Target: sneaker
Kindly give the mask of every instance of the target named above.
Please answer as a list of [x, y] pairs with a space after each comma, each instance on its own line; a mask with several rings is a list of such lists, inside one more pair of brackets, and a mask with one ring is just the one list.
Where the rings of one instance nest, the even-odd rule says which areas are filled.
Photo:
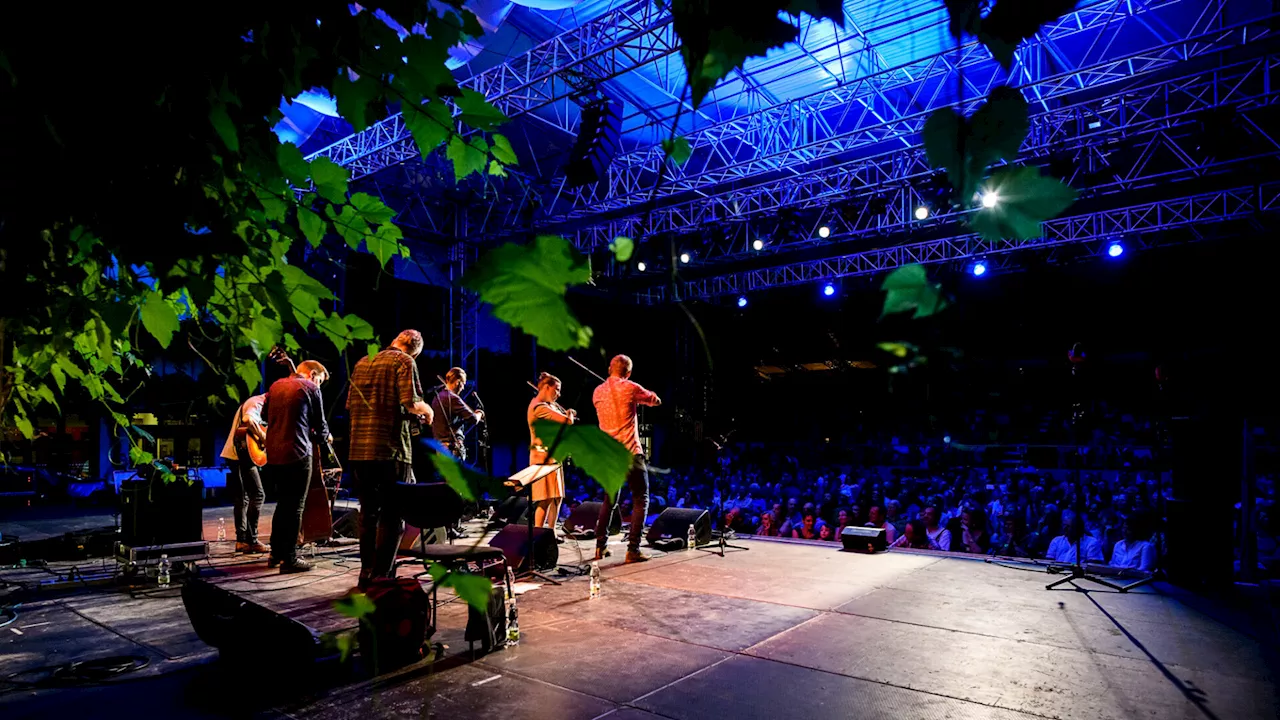
[[650, 560], [649, 556], [645, 555], [637, 549], [638, 550], [628, 550], [623, 564], [630, 564], [646, 562]]
[[610, 550], [606, 548], [597, 548], [596, 552], [594, 557], [595, 561], [599, 561], [611, 556], [612, 554]]
[[313, 569], [313, 565], [305, 560], [298, 558], [292, 560], [280, 563], [280, 574], [286, 574], [306, 572]]

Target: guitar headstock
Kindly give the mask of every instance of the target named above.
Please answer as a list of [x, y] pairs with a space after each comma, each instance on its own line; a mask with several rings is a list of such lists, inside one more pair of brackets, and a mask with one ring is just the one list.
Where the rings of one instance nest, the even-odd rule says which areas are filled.
[[297, 372], [295, 362], [288, 353], [282, 346], [277, 345], [271, 351], [268, 356], [268, 360], [272, 361], [288, 369], [291, 375]]

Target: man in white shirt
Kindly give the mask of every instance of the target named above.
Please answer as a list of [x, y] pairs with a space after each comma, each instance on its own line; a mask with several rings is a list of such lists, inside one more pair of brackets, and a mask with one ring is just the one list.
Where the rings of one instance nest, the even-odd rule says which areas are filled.
[[243, 427], [260, 443], [265, 441], [265, 426], [262, 411], [266, 394], [251, 396], [239, 407], [233, 421], [230, 432], [221, 454], [228, 467], [227, 486], [233, 500], [233, 515], [236, 534], [236, 552], [247, 553], [260, 553], [269, 552], [270, 548], [258, 540], [259, 513], [265, 497], [262, 481], [257, 467], [248, 456], [241, 458], [237, 446], [237, 430]]
[[869, 520], [866, 524], [867, 527], [880, 528], [885, 529], [886, 543], [892, 545], [896, 538], [896, 528], [885, 520], [884, 514], [880, 506], [872, 505], [869, 510]]
[[1110, 565], [1113, 567], [1131, 569], [1147, 572], [1154, 571], [1157, 560], [1157, 552], [1153, 544], [1144, 538], [1149, 536], [1144, 520], [1136, 515], [1126, 520], [1123, 527], [1124, 539], [1118, 541], [1114, 547]]
[[923, 515], [926, 533], [932, 550], [950, 551], [951, 539], [951, 534], [945, 527], [939, 524], [940, 514], [937, 507], [931, 506], [925, 508]]
[[1101, 545], [1095, 538], [1085, 532], [1085, 525], [1082, 517], [1072, 515], [1068, 512], [1064, 512], [1063, 524], [1067, 526], [1067, 530], [1065, 534], [1054, 538], [1051, 542], [1047, 554], [1047, 558], [1055, 562], [1066, 564], [1075, 564], [1077, 557], [1077, 539], [1079, 543], [1084, 563], [1093, 562], [1102, 563], [1104, 560]]

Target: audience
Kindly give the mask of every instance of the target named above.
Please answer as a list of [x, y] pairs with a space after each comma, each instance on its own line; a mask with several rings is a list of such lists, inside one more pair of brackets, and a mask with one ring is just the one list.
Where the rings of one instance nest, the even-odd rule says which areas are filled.
[[1123, 527], [1124, 538], [1116, 543], [1113, 550], [1110, 565], [1119, 568], [1132, 569], [1149, 572], [1155, 569], [1157, 554], [1154, 545], [1143, 537], [1150, 537], [1150, 532], [1146, 529], [1144, 517], [1136, 515], [1125, 520]]
[[1104, 560], [1100, 544], [1097, 539], [1085, 533], [1085, 522], [1083, 516], [1078, 516], [1068, 511], [1063, 513], [1063, 520], [1067, 527], [1066, 532], [1052, 540], [1048, 549], [1047, 558], [1053, 561], [1064, 564], [1075, 564], [1077, 557], [1077, 544], [1085, 562], [1096, 562], [1100, 563]]

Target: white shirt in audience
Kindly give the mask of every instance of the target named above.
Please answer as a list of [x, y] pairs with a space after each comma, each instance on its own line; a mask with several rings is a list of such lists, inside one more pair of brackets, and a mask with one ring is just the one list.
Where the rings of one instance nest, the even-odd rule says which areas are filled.
[[931, 549], [946, 551], [950, 551], [951, 537], [950, 532], [943, 525], [939, 525], [934, 531], [925, 530], [929, 540]]
[[1131, 544], [1126, 540], [1122, 539], [1115, 544], [1113, 551], [1113, 556], [1110, 564], [1112, 567], [1134, 569], [1147, 572], [1154, 570], [1157, 557], [1156, 549], [1149, 541], [1143, 540], [1136, 541]]
[[[1047, 553], [1047, 558], [1059, 563], [1074, 564], [1076, 560], [1076, 544], [1065, 536], [1061, 535], [1052, 540]], [[1080, 540], [1081, 550], [1085, 557], [1085, 562], [1094, 561], [1100, 562], [1104, 560], [1100, 543], [1090, 535], [1086, 534]]]

